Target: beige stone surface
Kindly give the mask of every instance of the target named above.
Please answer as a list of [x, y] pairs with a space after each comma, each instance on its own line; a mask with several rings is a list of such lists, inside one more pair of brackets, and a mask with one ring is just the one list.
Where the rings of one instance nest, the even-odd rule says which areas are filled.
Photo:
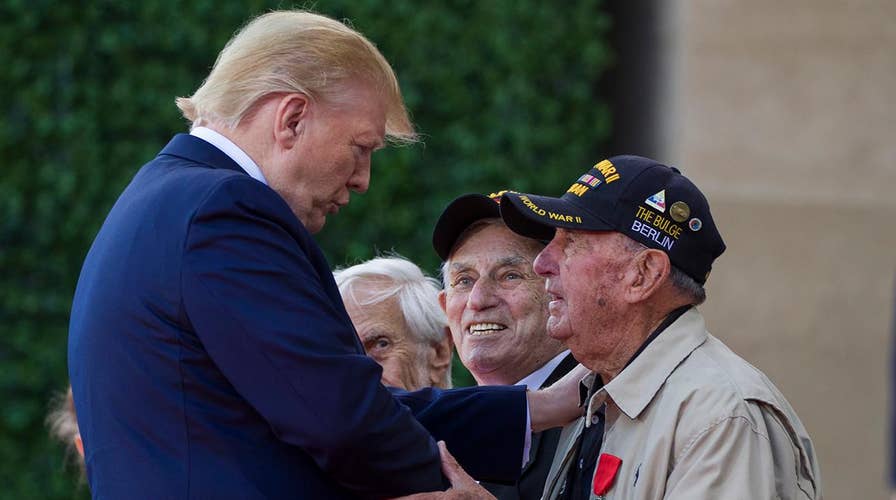
[[674, 79], [669, 83], [672, 115], [666, 117], [668, 158], [705, 189], [729, 250], [718, 263], [709, 284], [710, 299], [703, 309], [711, 331], [770, 376], [794, 405], [814, 439], [821, 462], [826, 499], [886, 498], [888, 369], [896, 256], [896, 12], [896, 2], [888, 0], [839, 1], [693, 0], [671, 4]]
[[766, 198], [813, 203], [827, 200], [841, 204], [884, 204], [896, 207], [896, 54], [896, 3], [888, 0], [847, 2], [819, 1], [699, 1], [682, 3], [679, 76], [680, 119], [675, 122], [677, 141], [670, 154], [693, 174], [704, 176], [707, 190], [741, 198]]
[[883, 498], [887, 407], [887, 362], [889, 355], [889, 314], [895, 269], [892, 249], [896, 247], [896, 232], [880, 230], [891, 225], [889, 213], [863, 208], [848, 208], [832, 212], [829, 207], [718, 201], [711, 206], [729, 249], [716, 264], [708, 286], [709, 299], [703, 308], [710, 331], [767, 374], [786, 395], [812, 436], [821, 462], [826, 499]]

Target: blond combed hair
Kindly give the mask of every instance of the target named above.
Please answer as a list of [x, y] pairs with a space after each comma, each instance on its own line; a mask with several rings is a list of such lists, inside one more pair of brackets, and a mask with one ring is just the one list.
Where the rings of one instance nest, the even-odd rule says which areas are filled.
[[386, 105], [386, 137], [394, 142], [415, 142], [417, 137], [405, 107], [397, 79], [390, 65], [375, 46], [361, 34], [342, 23], [321, 15], [301, 10], [269, 12], [253, 19], [231, 38], [219, 55], [210, 74], [192, 96], [176, 98], [176, 103], [185, 118], [195, 126], [215, 123], [232, 129], [236, 128], [262, 98], [277, 93], [302, 93], [312, 99], [340, 105], [352, 84], [367, 85], [381, 95]]

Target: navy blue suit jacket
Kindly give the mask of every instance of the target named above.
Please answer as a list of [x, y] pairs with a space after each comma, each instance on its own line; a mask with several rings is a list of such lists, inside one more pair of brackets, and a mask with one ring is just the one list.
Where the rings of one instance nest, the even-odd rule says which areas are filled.
[[158, 156], [139, 171], [113, 207], [87, 255], [75, 293], [70, 321], [69, 369], [86, 455], [88, 478], [94, 498], [203, 499], [305, 498], [324, 499], [394, 496], [444, 487], [437, 448], [431, 436], [444, 440], [471, 474], [482, 479], [513, 480], [520, 472], [525, 419], [525, 395], [521, 388], [487, 388], [393, 394], [380, 384], [381, 368], [364, 354], [321, 250], [279, 195], [251, 177], [221, 151], [199, 138], [182, 134], [175, 137]]

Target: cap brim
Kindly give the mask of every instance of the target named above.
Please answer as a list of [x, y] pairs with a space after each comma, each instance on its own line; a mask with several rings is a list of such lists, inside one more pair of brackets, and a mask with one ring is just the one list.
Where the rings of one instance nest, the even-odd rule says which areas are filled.
[[553, 238], [556, 228], [597, 231], [612, 230], [612, 226], [597, 218], [580, 207], [563, 198], [556, 198], [523, 193], [505, 193], [500, 204], [501, 216], [507, 226], [513, 231], [523, 236], [547, 241]]
[[433, 248], [443, 261], [447, 260], [457, 240], [464, 231], [475, 222], [482, 219], [501, 217], [498, 203], [489, 197], [481, 194], [468, 194], [459, 197], [452, 201], [443, 211], [434, 228], [432, 239]]

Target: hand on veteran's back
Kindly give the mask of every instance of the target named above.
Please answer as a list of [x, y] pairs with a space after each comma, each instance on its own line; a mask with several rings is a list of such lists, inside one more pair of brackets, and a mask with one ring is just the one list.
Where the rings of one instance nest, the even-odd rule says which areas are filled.
[[392, 500], [495, 500], [494, 496], [476, 482], [470, 475], [466, 473], [447, 449], [444, 441], [439, 441], [438, 444], [442, 461], [442, 471], [451, 483], [451, 488], [445, 491], [439, 491], [419, 493], [394, 499]]
[[579, 388], [581, 380], [592, 371], [580, 364], [550, 386], [541, 390], [528, 392], [528, 397], [531, 421], [531, 428], [533, 432], [540, 432], [546, 429], [563, 426], [582, 416], [583, 408], [579, 406]]

